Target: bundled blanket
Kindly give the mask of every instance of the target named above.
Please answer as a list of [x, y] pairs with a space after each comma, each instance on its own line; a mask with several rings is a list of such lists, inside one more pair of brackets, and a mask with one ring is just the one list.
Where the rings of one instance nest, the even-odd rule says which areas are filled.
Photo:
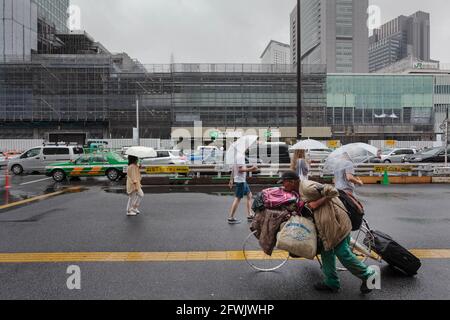
[[256, 231], [255, 236], [259, 239], [259, 243], [265, 254], [271, 256], [276, 245], [277, 239], [277, 235], [280, 230], [283, 223], [288, 221], [291, 215], [287, 210], [282, 211], [278, 210], [271, 210], [267, 209], [257, 214], [250, 228], [252, 232]]
[[333, 249], [343, 241], [352, 231], [352, 225], [349, 216], [343, 208], [345, 207], [339, 198], [339, 191], [330, 185], [324, 185], [311, 181], [302, 181], [300, 188], [300, 193], [303, 201], [308, 202], [316, 201], [326, 196], [328, 200], [325, 204], [314, 211], [314, 218], [317, 229], [325, 250], [329, 251]]

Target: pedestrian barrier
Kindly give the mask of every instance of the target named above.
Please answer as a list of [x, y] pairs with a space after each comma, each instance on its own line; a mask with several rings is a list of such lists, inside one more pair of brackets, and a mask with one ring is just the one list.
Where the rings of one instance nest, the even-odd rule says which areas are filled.
[[[384, 179], [395, 177], [433, 177], [438, 168], [442, 168], [444, 165], [436, 164], [399, 164], [394, 166], [390, 164], [362, 164], [355, 167], [356, 176], [367, 177], [372, 177]], [[200, 178], [205, 176], [218, 178], [229, 177], [231, 170], [227, 165], [203, 165], [177, 166], [171, 166], [144, 166], [141, 172], [145, 175], [149, 175], [168, 174], [172, 173], [176, 175], [184, 175], [195, 178]], [[280, 165], [257, 165], [260, 171], [256, 174], [249, 173], [250, 178], [255, 177], [278, 178], [285, 172], [290, 170], [290, 165], [286, 164]], [[328, 172], [324, 172], [323, 168], [323, 164], [313, 164], [310, 169], [310, 178], [319, 178], [332, 177], [334, 173]]]

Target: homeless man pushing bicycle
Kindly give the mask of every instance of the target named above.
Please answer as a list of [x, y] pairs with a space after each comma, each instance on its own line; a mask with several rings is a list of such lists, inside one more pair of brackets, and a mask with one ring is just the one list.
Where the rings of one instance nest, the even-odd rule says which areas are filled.
[[340, 261], [345, 268], [362, 281], [361, 289], [361, 293], [366, 294], [371, 292], [367, 285], [368, 280], [375, 275], [375, 271], [370, 268], [360, 261], [352, 251], [350, 246], [351, 240], [352, 224], [343, 204], [339, 198], [339, 191], [334, 187], [330, 185], [324, 185], [310, 181], [304, 181], [300, 183], [300, 192], [302, 200], [306, 202], [306, 206], [313, 214], [314, 221], [317, 229], [321, 249], [321, 257], [323, 266], [322, 270], [325, 277], [324, 282], [315, 285], [316, 290], [323, 292], [338, 293], [341, 287], [336, 264], [336, 257]]
[[[352, 223], [343, 203], [339, 198], [340, 194], [338, 190], [330, 185], [324, 185], [311, 181], [300, 181], [299, 177], [293, 170], [284, 173], [280, 182], [283, 186], [281, 190], [302, 199], [295, 212], [301, 212], [306, 219], [312, 218], [318, 234], [318, 240], [321, 253], [323, 267], [322, 269], [325, 277], [324, 282], [315, 285], [315, 289], [322, 292], [336, 293], [341, 289], [336, 264], [337, 257], [346, 269], [362, 281], [361, 291], [364, 295], [371, 292], [367, 286], [367, 280], [375, 275], [375, 271], [369, 268], [357, 259], [350, 246], [351, 241]], [[271, 238], [275, 236], [270, 233], [264, 237], [263, 233], [270, 229], [275, 230], [275, 220], [280, 225], [282, 221], [289, 220], [291, 215], [287, 213], [272, 216], [274, 223], [261, 227], [261, 216], [257, 216], [252, 227], [252, 231], [259, 230], [257, 233], [261, 246], [267, 255], [271, 255], [274, 243]], [[277, 192], [277, 189], [268, 189], [265, 193]], [[267, 204], [268, 196], [266, 196], [266, 208], [271, 206]], [[261, 210], [256, 210], [257, 205], [255, 200], [255, 212]], [[295, 191], [300, 189], [300, 196]]]

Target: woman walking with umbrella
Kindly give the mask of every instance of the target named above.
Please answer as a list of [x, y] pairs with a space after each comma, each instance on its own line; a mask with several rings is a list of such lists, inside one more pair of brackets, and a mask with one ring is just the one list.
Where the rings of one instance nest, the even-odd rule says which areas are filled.
[[309, 178], [309, 173], [310, 167], [308, 162], [306, 159], [306, 150], [295, 150], [293, 158], [291, 164], [291, 171], [295, 171], [300, 178], [300, 181], [307, 181]]
[[127, 216], [136, 216], [140, 213], [139, 209], [142, 201], [144, 197], [144, 193], [142, 189], [141, 179], [142, 179], [140, 171], [139, 160], [141, 158], [153, 158], [157, 156], [155, 150], [151, 148], [139, 147], [134, 147], [127, 150], [126, 154], [128, 157], [129, 164], [127, 170], [127, 193], [129, 197], [127, 208]]

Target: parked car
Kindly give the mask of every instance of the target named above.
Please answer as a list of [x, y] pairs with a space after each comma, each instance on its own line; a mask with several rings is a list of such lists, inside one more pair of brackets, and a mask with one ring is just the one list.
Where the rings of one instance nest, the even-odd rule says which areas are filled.
[[401, 163], [404, 157], [407, 156], [414, 155], [418, 152], [417, 151], [416, 149], [408, 148], [398, 148], [394, 149], [388, 149], [384, 151], [383, 152], [381, 156], [381, 162], [384, 163]]
[[157, 153], [157, 157], [155, 158], [144, 159], [141, 164], [145, 166], [158, 165], [178, 165], [182, 166], [187, 165], [187, 159], [182, 153], [180, 150], [158, 150]]
[[[429, 149], [416, 154], [415, 155], [405, 156], [402, 162], [407, 163], [444, 163], [445, 161], [445, 148], [432, 148], [434, 149]], [[449, 161], [450, 159], [450, 147], [447, 151], [448, 157]]]
[[15, 159], [19, 157], [21, 154], [22, 153], [14, 152], [2, 152], [4, 153], [0, 153], [0, 169], [7, 166], [7, 165], [11, 159]]
[[13, 174], [20, 175], [23, 173], [31, 173], [35, 172], [45, 174], [45, 167], [53, 163], [71, 161], [75, 160], [85, 153], [81, 146], [70, 146], [48, 145], [30, 149], [18, 157], [9, 161], [8, 168]]
[[281, 143], [261, 143], [263, 144], [254, 145], [247, 153], [247, 157], [251, 159], [257, 156], [257, 162], [253, 161], [253, 163], [272, 164], [291, 164], [291, 158], [289, 148], [287, 144]]
[[106, 176], [109, 180], [114, 181], [125, 175], [126, 169], [128, 165], [128, 161], [117, 153], [113, 152], [107, 152], [105, 153], [95, 153], [83, 155], [79, 157], [76, 160], [62, 163], [51, 164], [45, 168], [46, 175], [53, 178], [56, 182], [62, 182], [68, 177], [91, 177]]

